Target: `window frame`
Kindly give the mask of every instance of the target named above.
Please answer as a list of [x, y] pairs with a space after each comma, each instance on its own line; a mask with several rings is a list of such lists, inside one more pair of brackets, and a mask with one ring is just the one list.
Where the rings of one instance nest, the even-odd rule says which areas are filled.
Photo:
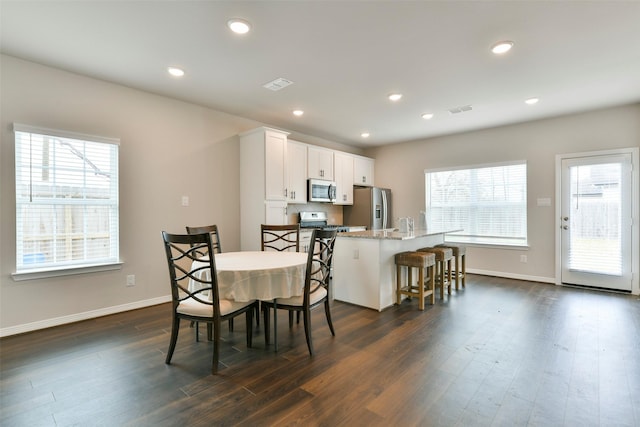
[[[16, 281], [35, 279], [101, 271], [121, 269], [120, 250], [119, 173], [119, 151], [120, 139], [97, 136], [14, 123], [13, 126], [15, 154], [14, 175], [15, 215], [15, 231], [16, 235], [15, 250], [15, 271], [11, 276]], [[108, 255], [103, 257], [69, 261], [55, 261], [44, 265], [36, 263], [32, 267], [26, 266], [24, 262], [20, 265], [19, 261], [24, 252], [19, 238], [24, 232], [24, 225], [20, 211], [25, 204], [22, 196], [19, 197], [20, 186], [25, 184], [25, 180], [18, 176], [23, 167], [30, 167], [33, 163], [32, 159], [21, 160], [18, 150], [22, 142], [18, 140], [19, 133], [35, 134], [51, 138], [71, 139], [92, 144], [108, 144], [114, 146], [109, 148], [110, 164], [109, 173], [116, 179], [106, 187], [109, 195], [105, 202], [96, 204], [97, 198], [81, 198], [72, 202], [74, 206], [85, 206], [94, 207], [100, 205], [107, 206], [109, 238]], [[50, 206], [54, 209], [58, 206], [68, 206], [69, 202], [56, 202], [56, 197], [43, 198], [38, 202], [44, 206]], [[86, 183], [86, 173], [79, 179], [70, 183], [81, 182], [78, 186], [73, 188], [90, 189], [90, 185]], [[58, 173], [68, 165], [64, 164], [54, 164], [52, 173]], [[84, 170], [89, 169], [88, 165], [94, 167], [91, 161], [84, 158]], [[89, 230], [85, 226], [81, 232], [83, 238], [90, 234]], [[31, 185], [31, 177], [28, 177], [29, 185]], [[54, 232], [54, 236], [59, 235]]]
[[[526, 160], [516, 160], [512, 161], [467, 165], [428, 169], [424, 169], [425, 195], [426, 218], [428, 228], [434, 227], [433, 221], [430, 215], [432, 207], [431, 204], [431, 194], [429, 174], [443, 172], [467, 171], [491, 168], [498, 168], [521, 165], [525, 168], [524, 173], [523, 194], [522, 201], [518, 203], [524, 214], [523, 224], [524, 236], [513, 236], [509, 237], [501, 236], [495, 236], [493, 237], [469, 234], [463, 234], [464, 231], [453, 233], [447, 233], [445, 236], [445, 243], [451, 243], [462, 244], [471, 246], [490, 247], [499, 247], [513, 249], [529, 249], [528, 240], [528, 165]], [[464, 226], [454, 226], [453, 229], [464, 229]], [[469, 207], [477, 207], [477, 204], [469, 203]], [[507, 205], [506, 199], [502, 205]], [[514, 239], [510, 243], [509, 239]]]

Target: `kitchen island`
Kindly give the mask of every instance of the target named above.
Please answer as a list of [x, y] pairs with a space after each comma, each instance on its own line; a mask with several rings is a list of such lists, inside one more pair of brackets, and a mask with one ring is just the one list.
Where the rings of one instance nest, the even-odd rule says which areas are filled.
[[396, 278], [395, 255], [400, 252], [416, 250], [423, 247], [435, 246], [444, 242], [444, 235], [461, 230], [417, 230], [411, 233], [395, 231], [395, 229], [339, 233], [335, 244], [333, 264], [333, 277], [332, 286], [334, 299], [374, 309], [380, 311], [394, 304], [396, 299]]

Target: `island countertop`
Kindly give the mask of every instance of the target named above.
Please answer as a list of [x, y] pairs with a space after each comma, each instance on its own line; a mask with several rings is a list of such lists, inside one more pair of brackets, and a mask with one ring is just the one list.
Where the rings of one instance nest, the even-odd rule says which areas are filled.
[[409, 240], [423, 237], [439, 235], [461, 231], [457, 229], [453, 230], [430, 230], [432, 229], [424, 230], [416, 230], [412, 232], [401, 232], [396, 229], [384, 229], [380, 230], [369, 230], [338, 233], [340, 237], [371, 239], [386, 240]]

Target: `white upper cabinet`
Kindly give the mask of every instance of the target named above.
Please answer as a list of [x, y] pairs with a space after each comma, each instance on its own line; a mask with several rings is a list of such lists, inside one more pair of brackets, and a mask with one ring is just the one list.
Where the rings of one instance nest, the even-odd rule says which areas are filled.
[[321, 179], [333, 181], [334, 179], [334, 151], [329, 149], [313, 146], [308, 146], [307, 156], [308, 154], [308, 178], [317, 179]]
[[265, 131], [265, 200], [286, 200], [287, 196], [288, 175], [287, 172], [287, 138], [286, 134], [272, 131]]
[[364, 157], [360, 156], [354, 156], [354, 166], [353, 183], [354, 185], [369, 186], [374, 186], [374, 166], [375, 162], [374, 159]]
[[288, 140], [287, 145], [287, 164], [288, 174], [287, 201], [290, 203], [307, 203], [307, 145], [293, 140]]
[[354, 162], [354, 156], [349, 154], [340, 152], [334, 152], [335, 166], [336, 198], [335, 205], [353, 205], [353, 184]]

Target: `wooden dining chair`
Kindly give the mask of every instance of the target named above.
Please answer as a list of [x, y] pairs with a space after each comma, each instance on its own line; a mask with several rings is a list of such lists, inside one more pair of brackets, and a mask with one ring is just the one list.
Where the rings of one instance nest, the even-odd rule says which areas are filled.
[[[214, 253], [222, 253], [220, 236], [217, 225], [213, 224], [214, 225], [198, 226], [185, 226], [187, 234], [191, 234], [210, 233], [212, 238], [212, 246]], [[198, 340], [199, 334], [199, 330], [197, 322], [192, 321], [190, 326], [193, 327], [195, 326], [196, 340]], [[228, 323], [229, 329], [231, 331], [233, 331], [233, 319], [230, 319]], [[208, 336], [211, 341], [211, 329], [209, 324], [208, 332]], [[259, 313], [257, 313], [256, 318], [258, 321], [259, 317]]]
[[[261, 251], [267, 251], [271, 250], [280, 251], [292, 251], [299, 252], [300, 246], [300, 228], [299, 224], [275, 225], [261, 224]], [[293, 312], [289, 312], [289, 321], [291, 327], [293, 324]], [[300, 323], [300, 313], [297, 314], [297, 323]]]
[[261, 224], [261, 250], [294, 251], [299, 252], [300, 244], [300, 224], [276, 225]]
[[217, 225], [215, 223], [214, 225], [198, 226], [186, 226], [187, 234], [198, 234], [207, 232], [211, 234], [212, 240], [212, 247], [215, 253], [222, 253], [221, 242], [220, 236]]
[[204, 322], [213, 327], [213, 350], [212, 373], [216, 373], [218, 368], [221, 326], [221, 322], [232, 319], [244, 313], [246, 317], [246, 336], [247, 348], [252, 346], [252, 332], [253, 314], [257, 306], [257, 301], [241, 302], [220, 298], [219, 294], [215, 262], [215, 254], [210, 233], [192, 234], [179, 235], [162, 232], [170, 278], [172, 301], [172, 326], [170, 343], [166, 358], [165, 363], [170, 364], [177, 341], [181, 319], [198, 322]]
[[[277, 352], [277, 313], [280, 309], [289, 311], [291, 313], [295, 312], [302, 313], [307, 344], [310, 355], [314, 354], [311, 331], [311, 310], [324, 304], [326, 319], [332, 335], [335, 336], [330, 310], [330, 279], [333, 254], [337, 231], [313, 230], [311, 244], [308, 254], [303, 295], [287, 298], [280, 298], [269, 301], [261, 301], [264, 315], [265, 339], [267, 344], [269, 343], [270, 329], [270, 309], [274, 309], [274, 347]], [[292, 326], [290, 316], [290, 328]]]

